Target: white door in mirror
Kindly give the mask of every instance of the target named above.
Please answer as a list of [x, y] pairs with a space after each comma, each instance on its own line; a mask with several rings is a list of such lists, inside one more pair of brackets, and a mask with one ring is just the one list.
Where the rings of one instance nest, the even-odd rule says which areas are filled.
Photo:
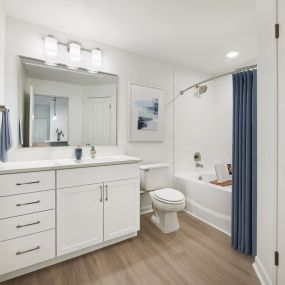
[[89, 97], [87, 100], [87, 121], [85, 125], [86, 127], [86, 142], [91, 145], [110, 145], [111, 125], [111, 106], [110, 97]]

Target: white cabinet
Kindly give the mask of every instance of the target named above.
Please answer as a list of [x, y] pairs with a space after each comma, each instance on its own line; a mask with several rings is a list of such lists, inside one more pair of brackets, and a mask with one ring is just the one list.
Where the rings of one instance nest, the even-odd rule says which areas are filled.
[[10, 174], [0, 174], [0, 281], [5, 280], [19, 270], [19, 274], [32, 271], [40, 263], [44, 262], [49, 265], [95, 249], [134, 236], [139, 229], [139, 169], [138, 162], [114, 165], [53, 170], [47, 171]]
[[59, 256], [103, 242], [103, 184], [95, 184], [93, 185], [82, 186], [59, 189], [57, 193], [57, 253]]
[[0, 251], [1, 255], [0, 262], [0, 275], [19, 269], [42, 262], [51, 259], [55, 257], [55, 230], [49, 230], [34, 234], [8, 240], [4, 242], [0, 242]]
[[139, 230], [139, 179], [129, 179], [125, 180], [104, 183], [104, 239], [105, 241], [113, 239]]
[[46, 171], [44, 172], [34, 172], [14, 174], [0, 175], [0, 275], [4, 274], [55, 258], [55, 171]]
[[[127, 235], [132, 233], [136, 233], [139, 229], [139, 179], [138, 164], [122, 165], [63, 170], [58, 171], [57, 176], [58, 189], [57, 190], [57, 255], [60, 256], [91, 246]], [[94, 183], [95, 180], [102, 183]]]
[[59, 189], [57, 193], [57, 255], [60, 256], [69, 253], [106, 241], [113, 239], [135, 232], [139, 230], [139, 179], [126, 179], [128, 180], [115, 181], [96, 184]]

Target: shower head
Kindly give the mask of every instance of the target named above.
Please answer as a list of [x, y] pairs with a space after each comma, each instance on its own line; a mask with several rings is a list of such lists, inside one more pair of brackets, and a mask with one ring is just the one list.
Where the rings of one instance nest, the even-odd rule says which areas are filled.
[[207, 90], [207, 85], [200, 85], [202, 86], [197, 85], [196, 87], [197, 93], [198, 94], [200, 95], [206, 92]]

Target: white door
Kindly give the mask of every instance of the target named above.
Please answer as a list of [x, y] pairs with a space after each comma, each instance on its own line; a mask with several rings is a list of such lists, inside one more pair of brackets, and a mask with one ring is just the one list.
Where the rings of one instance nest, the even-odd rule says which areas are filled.
[[30, 90], [29, 111], [29, 146], [32, 147], [33, 141], [33, 137], [34, 119], [34, 90], [33, 86], [30, 86]]
[[110, 97], [89, 97], [87, 100], [87, 115], [86, 113], [87, 120], [85, 133], [86, 135], [86, 143], [92, 145], [110, 145], [111, 121], [111, 102]]
[[92, 185], [82, 186], [59, 189], [57, 191], [57, 253], [59, 256], [97, 244], [103, 241], [103, 184], [96, 184]]
[[127, 179], [129, 180], [124, 180], [105, 183], [104, 186], [104, 241], [105, 241], [140, 230], [139, 229], [139, 185], [139, 179]]
[[284, 28], [285, 26], [285, 0], [279, 0], [279, 10], [278, 8], [279, 16], [280, 32], [280, 36], [278, 40], [278, 81], [279, 83], [278, 90], [278, 155], [278, 217], [277, 221], [278, 235], [278, 242], [277, 240], [279, 255], [279, 265], [277, 268], [277, 284], [281, 285], [285, 284], [285, 216], [285, 150], [284, 148], [285, 144], [285, 32]]

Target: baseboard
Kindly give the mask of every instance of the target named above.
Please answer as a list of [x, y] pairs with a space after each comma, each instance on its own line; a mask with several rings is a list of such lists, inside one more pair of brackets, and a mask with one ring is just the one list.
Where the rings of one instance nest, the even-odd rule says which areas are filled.
[[212, 227], [220, 231], [229, 236], [231, 236], [231, 233], [228, 232], [216, 226], [200, 217], [184, 209], [183, 211], [188, 214], [203, 222]]
[[265, 269], [263, 265], [257, 256], [256, 258], [255, 256], [255, 262], [253, 263], [253, 267], [262, 285], [271, 285], [273, 284]]
[[140, 213], [141, 215], [153, 212], [153, 211], [152, 207], [143, 207], [140, 209]]

